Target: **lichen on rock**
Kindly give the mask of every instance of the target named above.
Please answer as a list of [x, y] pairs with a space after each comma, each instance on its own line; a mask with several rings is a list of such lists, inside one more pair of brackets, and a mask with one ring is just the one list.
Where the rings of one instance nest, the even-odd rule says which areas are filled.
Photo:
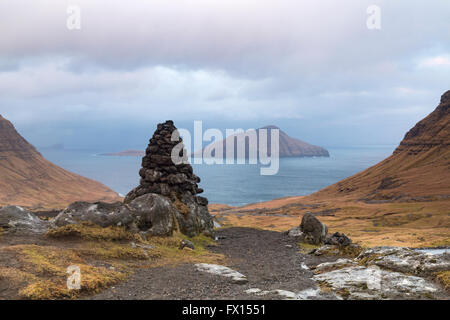
[[49, 228], [49, 224], [45, 221], [41, 220], [32, 213], [18, 206], [6, 206], [0, 208], [0, 229], [5, 233], [21, 233], [25, 234], [36, 233], [44, 233]]

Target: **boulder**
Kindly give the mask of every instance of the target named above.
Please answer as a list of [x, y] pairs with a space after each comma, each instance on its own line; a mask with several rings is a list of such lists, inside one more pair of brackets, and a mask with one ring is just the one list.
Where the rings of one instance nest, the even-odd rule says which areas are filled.
[[188, 248], [192, 250], [195, 250], [195, 246], [194, 246], [193, 242], [190, 241], [186, 239], [184, 239], [180, 241], [180, 243], [179, 250], [183, 250], [184, 248]]
[[353, 259], [341, 258], [335, 261], [327, 262], [325, 262], [320, 264], [312, 268], [316, 274], [322, 273], [351, 266], [357, 266], [357, 262]]
[[401, 273], [381, 269], [375, 266], [366, 267], [355, 265], [339, 269], [314, 275], [313, 279], [329, 287], [340, 296], [345, 299], [359, 300], [376, 299], [420, 299], [425, 297], [434, 298], [438, 298], [439, 291], [436, 285], [426, 279]]
[[140, 232], [144, 235], [163, 236], [170, 236], [176, 228], [175, 219], [179, 214], [169, 199], [157, 194], [146, 194], [135, 199], [128, 204], [124, 204], [119, 202], [112, 204], [100, 202], [95, 203], [79, 202], [72, 203], [52, 220], [52, 226], [59, 227], [71, 224], [77, 224], [83, 222], [88, 222], [93, 223], [102, 227], [115, 226], [123, 226], [134, 232]]
[[114, 226], [129, 226], [135, 221], [129, 209], [120, 202], [113, 203], [113, 204], [101, 202], [93, 203], [79, 201], [71, 204], [61, 212], [51, 221], [52, 225], [59, 227], [71, 224], [77, 224], [81, 222], [90, 222], [103, 227]]
[[287, 232], [288, 236], [293, 237], [299, 238], [303, 237], [303, 233], [300, 228], [299, 226], [297, 227], [295, 227], [291, 229]]
[[190, 237], [202, 234], [213, 237], [214, 231], [214, 223], [207, 206], [208, 202], [206, 198], [202, 197], [195, 197], [185, 193], [181, 198], [181, 200], [176, 202], [176, 206], [178, 210], [176, 216], [179, 228], [182, 233]]
[[368, 265], [371, 265], [400, 272], [424, 276], [425, 275], [430, 275], [437, 272], [450, 270], [450, 254], [446, 253], [440, 254], [431, 254], [423, 252], [419, 252], [408, 248], [398, 247], [385, 247], [381, 246], [364, 250], [358, 257], [358, 259]]
[[130, 211], [133, 218], [138, 229], [146, 235], [157, 236], [170, 236], [176, 228], [175, 220], [178, 212], [169, 200], [169, 199], [157, 194], [146, 194], [133, 200], [126, 206]]
[[34, 233], [45, 233], [49, 227], [49, 223], [40, 219], [30, 212], [18, 206], [8, 206], [0, 208], [0, 227], [4, 232], [11, 233], [27, 234]]
[[335, 232], [335, 233], [331, 235], [327, 235], [326, 239], [325, 240], [325, 244], [331, 245], [346, 246], [350, 245], [352, 242], [352, 240], [343, 233]]
[[340, 246], [338, 247], [348, 246], [352, 244], [352, 240], [343, 233], [336, 232], [332, 235], [328, 235], [328, 229], [326, 225], [321, 222], [311, 213], [307, 212], [303, 217], [300, 225], [291, 229], [287, 231], [287, 235], [299, 239], [299, 241], [305, 242], [316, 245], [320, 244], [324, 244], [332, 246]]
[[209, 236], [213, 236], [213, 221], [210, 217], [207, 205], [207, 201], [205, 197], [198, 203], [193, 196], [185, 195], [183, 201], [178, 201], [174, 203], [168, 198], [158, 194], [149, 193], [136, 198], [127, 204], [120, 203], [120, 202], [112, 204], [100, 202], [95, 203], [81, 202], [76, 202], [71, 204], [54, 218], [51, 222], [52, 226], [57, 227], [84, 222], [88, 222], [93, 223], [102, 227], [115, 226], [124, 226], [129, 230], [135, 232], [139, 232], [144, 235], [155, 236], [170, 236], [178, 228], [182, 233], [191, 237], [202, 233]]
[[[313, 279], [328, 287], [338, 295], [345, 299], [439, 299], [446, 295], [443, 289], [436, 285], [431, 281], [435, 276], [436, 272], [450, 270], [450, 257], [447, 253], [435, 254], [420, 252], [411, 249], [399, 247], [375, 247], [363, 250], [355, 259], [339, 259], [335, 261], [322, 263], [313, 268], [316, 274]], [[338, 246], [327, 245], [315, 251], [315, 255], [320, 251], [329, 252], [333, 247], [338, 250]], [[352, 244], [343, 248], [349, 248], [355, 244]]]
[[303, 217], [300, 225], [300, 229], [303, 234], [302, 239], [303, 241], [312, 244], [320, 244], [325, 242], [328, 231], [328, 228], [321, 222], [312, 214], [308, 212]]

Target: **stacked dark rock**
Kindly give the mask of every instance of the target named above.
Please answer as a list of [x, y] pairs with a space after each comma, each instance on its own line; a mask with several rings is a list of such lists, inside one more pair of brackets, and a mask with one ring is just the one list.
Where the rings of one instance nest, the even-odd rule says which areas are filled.
[[104, 227], [113, 226], [122, 226], [133, 232], [138, 232], [144, 236], [171, 236], [175, 230], [191, 237], [201, 234], [212, 236], [214, 227], [213, 220], [208, 210], [208, 199], [196, 195], [202, 191], [197, 184], [200, 180], [193, 172], [191, 165], [187, 161], [187, 157], [172, 160], [172, 151], [179, 152], [179, 156], [185, 155], [181, 138], [177, 137], [172, 142], [172, 135], [178, 133], [172, 121], [166, 121], [165, 123], [159, 124], [149, 144], [139, 172], [141, 178], [139, 186], [129, 192], [124, 201], [111, 204], [99, 202], [93, 204], [86, 202], [76, 202], [71, 204], [54, 218], [51, 223], [52, 227], [57, 227], [85, 222], [90, 222]]
[[148, 193], [154, 193], [173, 198], [180, 197], [185, 194], [193, 196], [204, 191], [196, 185], [201, 181], [193, 172], [192, 166], [187, 161], [186, 151], [183, 155], [184, 147], [178, 148], [180, 152], [179, 156], [183, 158], [183, 163], [175, 164], [172, 159], [172, 152], [175, 146], [181, 143], [182, 139], [176, 135], [172, 138], [175, 130], [177, 130], [172, 121], [170, 120], [158, 125], [156, 130], [146, 150], [146, 154], [142, 160], [142, 167], [139, 172], [141, 178], [140, 185], [129, 193], [123, 202], [128, 203], [138, 197]]
[[[157, 129], [153, 135], [146, 150], [146, 154], [142, 160], [142, 167], [139, 172], [141, 178], [139, 186], [128, 193], [124, 200], [124, 204], [129, 204], [136, 199], [148, 194], [156, 194], [168, 198], [177, 211], [176, 218], [178, 226], [181, 232], [189, 236], [193, 236], [201, 233], [209, 235], [213, 234], [213, 221], [207, 207], [208, 203], [207, 199], [197, 195], [204, 191], [197, 186], [201, 179], [193, 173], [193, 169], [187, 160], [187, 154], [178, 133], [173, 121], [169, 120], [164, 123], [158, 124]], [[180, 157], [173, 160], [172, 153]]]

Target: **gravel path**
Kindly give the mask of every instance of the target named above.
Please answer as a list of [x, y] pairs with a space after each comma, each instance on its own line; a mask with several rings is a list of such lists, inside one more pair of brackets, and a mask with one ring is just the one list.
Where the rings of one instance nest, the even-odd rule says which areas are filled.
[[[247, 276], [248, 282], [244, 284], [235, 283], [229, 278], [198, 271], [195, 265], [185, 264], [174, 267], [167, 267], [143, 269], [137, 270], [127, 281], [90, 298], [95, 299], [277, 299], [284, 298], [273, 290], [286, 290], [296, 293], [303, 290], [316, 288], [316, 284], [311, 278], [313, 273], [304, 266], [316, 264], [327, 261], [324, 259], [299, 253], [296, 241], [279, 232], [270, 231], [247, 228], [227, 228], [218, 231], [219, 240], [218, 245], [210, 248], [211, 251], [221, 253], [228, 257], [230, 262], [227, 266]], [[245, 291], [253, 288], [262, 290], [273, 291], [264, 295], [258, 295], [254, 293], [246, 293]]]

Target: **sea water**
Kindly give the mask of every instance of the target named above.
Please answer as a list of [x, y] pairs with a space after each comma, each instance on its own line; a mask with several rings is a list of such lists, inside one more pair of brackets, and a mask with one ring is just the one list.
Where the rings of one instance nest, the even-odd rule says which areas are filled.
[[[388, 146], [353, 147], [339, 148], [329, 148], [330, 158], [319, 157], [305, 158], [281, 158], [279, 171], [277, 175], [267, 176], [260, 175], [260, 165], [205, 165], [193, 165], [194, 171], [201, 179], [200, 187], [206, 190], [202, 195], [208, 198], [211, 203], [221, 203], [235, 206], [264, 201], [287, 196], [308, 195], [365, 169], [379, 162], [391, 154], [396, 146]], [[101, 182], [120, 194], [124, 195], [139, 184], [139, 177], [138, 172], [141, 165], [141, 157], [104, 156], [95, 150], [42, 150], [41, 153], [50, 161], [68, 170]]]

